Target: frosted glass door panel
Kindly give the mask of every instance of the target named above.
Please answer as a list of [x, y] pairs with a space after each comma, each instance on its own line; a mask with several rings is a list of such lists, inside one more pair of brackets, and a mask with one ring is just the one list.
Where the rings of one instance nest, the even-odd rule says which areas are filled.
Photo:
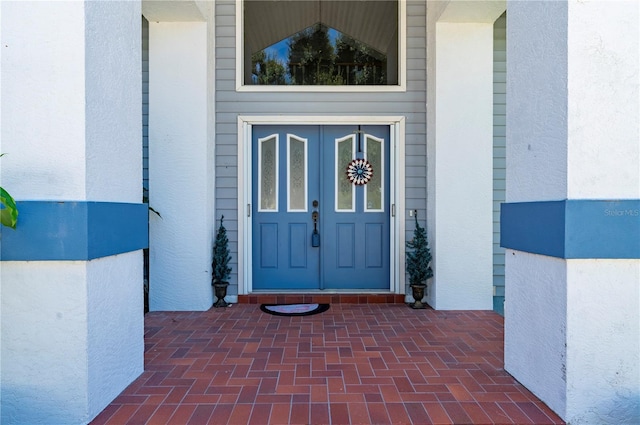
[[384, 140], [376, 138], [370, 135], [366, 135], [366, 157], [373, 169], [373, 175], [369, 182], [365, 185], [365, 206], [364, 210], [368, 212], [379, 212], [383, 211], [384, 188], [383, 184], [384, 168]]
[[277, 203], [278, 197], [278, 135], [273, 135], [259, 140], [259, 167], [258, 171], [259, 187], [259, 211], [277, 211], [278, 207]]
[[288, 134], [288, 139], [287, 154], [288, 160], [287, 181], [288, 203], [288, 211], [297, 212], [307, 212], [307, 139], [299, 138], [294, 135]]
[[336, 139], [336, 154], [335, 173], [336, 189], [335, 210], [339, 212], [351, 212], [355, 211], [354, 207], [355, 201], [355, 193], [353, 185], [346, 176], [346, 170], [348, 165], [354, 157], [355, 145], [355, 136], [351, 135], [340, 139]]

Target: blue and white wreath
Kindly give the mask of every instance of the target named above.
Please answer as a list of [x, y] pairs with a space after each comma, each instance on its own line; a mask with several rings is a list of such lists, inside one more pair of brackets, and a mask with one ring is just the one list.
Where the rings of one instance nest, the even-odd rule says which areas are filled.
[[370, 163], [365, 159], [355, 159], [351, 161], [347, 167], [346, 175], [350, 182], [356, 185], [364, 185], [369, 182], [373, 175], [373, 169]]

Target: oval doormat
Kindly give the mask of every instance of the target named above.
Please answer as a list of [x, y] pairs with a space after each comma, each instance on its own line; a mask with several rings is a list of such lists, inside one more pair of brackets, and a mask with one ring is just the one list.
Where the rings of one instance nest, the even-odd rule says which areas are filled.
[[304, 316], [318, 314], [327, 311], [331, 305], [329, 304], [308, 303], [310, 304], [263, 304], [259, 307], [263, 312], [274, 315], [283, 316]]

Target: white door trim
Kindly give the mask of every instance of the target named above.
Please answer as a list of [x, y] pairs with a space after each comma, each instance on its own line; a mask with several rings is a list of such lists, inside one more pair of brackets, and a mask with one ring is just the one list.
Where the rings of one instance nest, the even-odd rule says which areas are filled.
[[252, 293], [252, 230], [250, 212], [250, 205], [252, 201], [252, 169], [251, 165], [252, 151], [252, 126], [257, 125], [364, 125], [390, 125], [390, 202], [395, 213], [391, 218], [390, 233], [390, 293], [405, 294], [405, 258], [403, 246], [405, 245], [405, 222], [404, 218], [405, 192], [404, 184], [405, 180], [405, 116], [297, 116], [239, 115], [238, 120], [238, 240], [239, 244], [238, 255], [238, 295], [246, 295]]

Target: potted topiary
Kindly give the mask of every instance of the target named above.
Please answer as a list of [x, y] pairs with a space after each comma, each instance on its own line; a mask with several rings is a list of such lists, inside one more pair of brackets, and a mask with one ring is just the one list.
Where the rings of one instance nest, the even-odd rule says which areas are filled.
[[228, 265], [231, 258], [228, 246], [228, 239], [226, 233], [226, 229], [223, 224], [224, 215], [222, 216], [220, 222], [220, 226], [217, 232], [215, 243], [213, 250], [213, 261], [212, 282], [217, 300], [212, 307], [226, 307], [229, 305], [224, 299], [226, 295], [230, 274], [232, 270]]
[[417, 220], [417, 214], [416, 212], [415, 221], [414, 238], [406, 243], [407, 248], [413, 251], [407, 251], [406, 269], [409, 276], [410, 285], [412, 289], [415, 302], [410, 306], [415, 309], [422, 309], [426, 307], [421, 301], [425, 294], [426, 284], [426, 280], [433, 276], [433, 272], [430, 264], [432, 259], [428, 244], [426, 230], [420, 226]]

